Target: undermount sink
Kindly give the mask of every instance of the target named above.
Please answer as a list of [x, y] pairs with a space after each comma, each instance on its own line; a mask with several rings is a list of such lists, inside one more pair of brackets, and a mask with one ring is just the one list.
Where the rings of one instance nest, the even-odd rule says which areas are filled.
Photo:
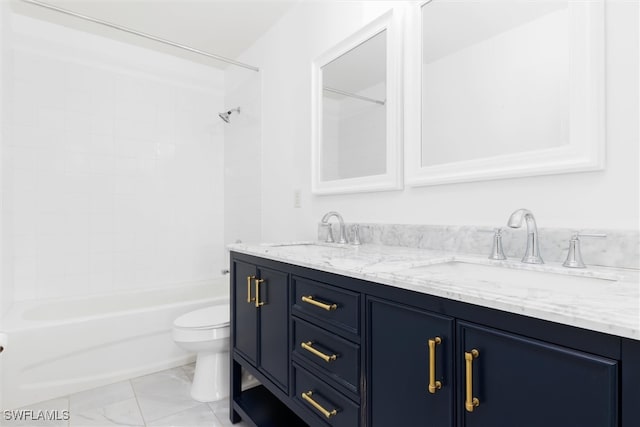
[[[458, 280], [484, 281], [494, 283], [502, 283], [506, 285], [523, 285], [529, 283], [551, 287], [562, 287], [574, 285], [578, 286], [605, 285], [617, 282], [620, 278], [615, 275], [584, 270], [576, 271], [560, 271], [558, 267], [524, 266], [497, 264], [486, 264], [455, 259], [437, 263], [415, 267], [410, 269], [413, 274], [425, 274], [443, 276]], [[544, 268], [549, 270], [542, 270]]]
[[280, 252], [302, 255], [306, 257], [326, 257], [341, 256], [348, 247], [344, 245], [319, 242], [309, 242], [303, 241], [301, 242], [267, 243], [260, 245], [268, 248], [267, 251], [271, 248]]
[[346, 249], [347, 247], [343, 245], [334, 243], [326, 243], [307, 241], [300, 241], [296, 242], [291, 242], [269, 243], [262, 243], [261, 246], [269, 247], [288, 248], [288, 247], [295, 248], [304, 247], [314, 248], [322, 247], [320, 248], [342, 249]]
[[293, 242], [289, 242], [267, 243], [261, 243], [260, 246], [269, 247], [278, 247], [299, 246], [305, 246], [316, 245], [316, 242], [306, 241], [291, 241]]

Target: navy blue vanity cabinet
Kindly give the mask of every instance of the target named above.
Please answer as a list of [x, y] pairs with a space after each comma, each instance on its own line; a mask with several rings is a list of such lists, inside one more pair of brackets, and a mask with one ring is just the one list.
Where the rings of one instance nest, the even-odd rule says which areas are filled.
[[[273, 427], [640, 427], [640, 345], [639, 341], [385, 285], [244, 254], [232, 253], [232, 325], [231, 422], [246, 419], [252, 426]], [[253, 374], [263, 385], [249, 390], [241, 391], [241, 367]]]
[[640, 426], [640, 410], [638, 407], [640, 403], [640, 341], [629, 339], [623, 339], [621, 348], [622, 352], [622, 400], [621, 404], [622, 412], [622, 427]]
[[305, 420], [313, 425], [337, 427], [361, 427], [361, 389], [360, 314], [361, 294], [344, 288], [298, 276], [292, 275], [291, 325], [293, 374], [293, 400], [306, 415]]
[[457, 359], [457, 373], [459, 378], [457, 396], [459, 403], [459, 427], [618, 427], [618, 408], [619, 370], [618, 361], [524, 337], [464, 322], [458, 322], [459, 353]]
[[241, 354], [248, 361], [257, 366], [258, 354], [258, 311], [255, 306], [255, 298], [254, 281], [257, 276], [257, 269], [255, 265], [235, 260], [232, 264], [233, 272], [232, 276], [234, 282], [232, 286], [233, 308], [233, 317], [231, 321], [234, 326], [232, 339], [234, 350]]
[[236, 260], [233, 264], [233, 278], [234, 282], [233, 297], [233, 345], [234, 351], [249, 362], [264, 375], [286, 392], [288, 388], [289, 357], [288, 338], [288, 273]]
[[288, 337], [288, 274], [279, 271], [258, 267], [258, 280], [262, 281], [258, 288], [259, 308], [259, 366], [264, 373], [285, 391], [288, 389], [289, 356]]
[[368, 427], [404, 426], [409, 427], [450, 427], [454, 425], [454, 389], [455, 383], [453, 363], [454, 337], [454, 319], [375, 298], [367, 298], [367, 326], [368, 402], [369, 420]]

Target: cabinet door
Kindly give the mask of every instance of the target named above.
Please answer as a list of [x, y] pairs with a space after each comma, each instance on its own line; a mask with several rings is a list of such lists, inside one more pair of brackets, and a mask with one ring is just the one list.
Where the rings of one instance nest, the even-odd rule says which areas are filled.
[[233, 265], [234, 281], [233, 297], [234, 317], [232, 321], [235, 327], [233, 329], [233, 341], [234, 349], [241, 353], [243, 356], [255, 365], [257, 365], [257, 340], [258, 310], [255, 305], [255, 291], [254, 282], [257, 272], [254, 265], [238, 261], [234, 261]]
[[[459, 391], [459, 426], [470, 427], [611, 427], [618, 426], [617, 410], [618, 406], [618, 366], [616, 361], [475, 325], [459, 322], [460, 353], [458, 357]], [[465, 391], [470, 384], [473, 396], [479, 400], [479, 405], [469, 412], [465, 409]], [[471, 384], [466, 383], [468, 370], [463, 352], [471, 353], [475, 349], [479, 353], [471, 362]]]
[[[369, 371], [368, 377], [370, 426], [375, 427], [401, 426], [406, 427], [453, 427], [453, 367], [451, 362], [453, 355], [453, 319], [376, 299], [368, 299], [367, 328], [369, 338], [367, 347]], [[441, 383], [441, 387], [432, 394], [429, 390], [430, 358], [429, 340], [434, 340], [438, 336], [442, 341], [434, 346], [435, 366], [435, 379]]]
[[289, 364], [288, 331], [288, 274], [264, 268], [259, 268], [259, 276], [262, 282], [259, 287], [260, 317], [259, 332], [260, 342], [260, 368], [273, 380], [280, 385], [283, 390], [287, 391]]

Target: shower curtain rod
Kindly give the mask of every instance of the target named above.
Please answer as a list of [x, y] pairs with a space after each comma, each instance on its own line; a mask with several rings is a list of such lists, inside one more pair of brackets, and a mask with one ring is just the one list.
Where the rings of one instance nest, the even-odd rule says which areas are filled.
[[165, 39], [141, 32], [103, 20], [95, 18], [55, 6], [36, 0], [21, 0], [24, 2], [65, 14], [95, 23], [145, 38], [168, 45], [195, 53], [204, 56], [233, 65], [258, 72], [260, 68], [237, 61], [218, 55], [210, 53]]
[[327, 88], [326, 86], [322, 88], [326, 91], [331, 92], [349, 97], [350, 97], [373, 103], [379, 104], [384, 106], [386, 103], [386, 101], [382, 101], [375, 99], [363, 96], [349, 92], [341, 90], [328, 87]]

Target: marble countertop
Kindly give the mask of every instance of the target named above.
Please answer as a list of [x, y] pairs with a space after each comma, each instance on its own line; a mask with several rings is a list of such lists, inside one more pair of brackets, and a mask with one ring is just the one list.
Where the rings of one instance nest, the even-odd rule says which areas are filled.
[[590, 267], [584, 269], [568, 269], [557, 263], [538, 265], [523, 264], [517, 259], [494, 261], [478, 256], [423, 249], [377, 245], [354, 246], [313, 242], [290, 242], [286, 243], [234, 244], [228, 246], [228, 250], [387, 285], [545, 320], [624, 337], [640, 340], [640, 270]]

